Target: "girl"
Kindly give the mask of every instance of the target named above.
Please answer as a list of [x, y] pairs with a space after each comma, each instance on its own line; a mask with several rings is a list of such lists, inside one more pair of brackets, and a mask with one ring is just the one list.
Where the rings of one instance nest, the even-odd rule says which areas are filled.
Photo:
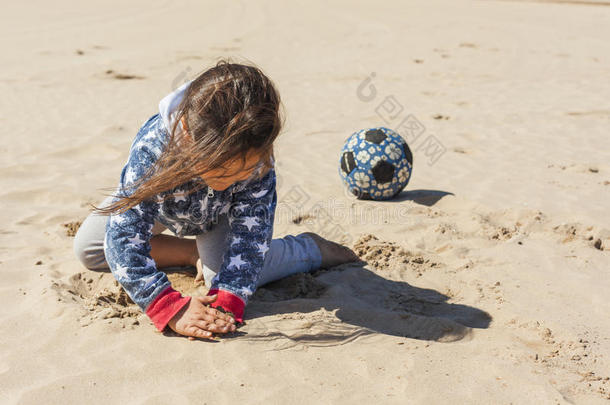
[[[88, 269], [109, 269], [130, 297], [149, 317], [160, 332], [167, 326], [178, 333], [193, 338], [209, 338], [214, 333], [226, 333], [236, 330], [235, 321], [242, 323], [245, 306], [257, 287], [292, 274], [359, 260], [352, 250], [309, 232], [272, 240], [274, 217], [277, 200], [273, 144], [281, 129], [280, 98], [273, 84], [257, 67], [222, 61], [163, 98], [159, 104], [159, 111], [143, 124], [131, 145], [128, 160], [121, 173], [116, 195], [110, 196], [86, 218], [75, 237], [74, 248], [76, 255]], [[158, 269], [172, 266], [195, 266], [198, 270], [196, 281], [203, 279], [210, 290], [205, 298], [185, 296], [173, 289], [165, 273]], [[177, 236], [160, 235], [166, 227]], [[186, 239], [186, 235], [196, 235], [196, 239]]]

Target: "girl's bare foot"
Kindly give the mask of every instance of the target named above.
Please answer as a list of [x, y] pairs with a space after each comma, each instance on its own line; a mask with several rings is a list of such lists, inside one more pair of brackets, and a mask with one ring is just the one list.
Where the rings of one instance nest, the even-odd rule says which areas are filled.
[[203, 269], [201, 261], [199, 257], [198, 257], [195, 263], [195, 267], [197, 271], [197, 273], [194, 282], [195, 286], [196, 285], [200, 282], [202, 282], [204, 281], [203, 274]]
[[353, 262], [364, 263], [350, 248], [326, 239], [313, 232], [304, 232], [300, 234], [304, 234], [310, 236], [314, 241], [320, 250], [322, 258], [321, 268], [330, 268], [345, 263]]

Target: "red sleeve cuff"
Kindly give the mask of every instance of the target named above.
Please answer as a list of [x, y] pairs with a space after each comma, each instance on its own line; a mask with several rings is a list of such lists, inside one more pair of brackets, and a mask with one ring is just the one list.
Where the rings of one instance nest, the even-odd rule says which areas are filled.
[[181, 293], [175, 290], [170, 286], [169, 286], [161, 292], [153, 301], [146, 310], [146, 313], [152, 321], [157, 329], [162, 332], [168, 323], [173, 317], [176, 314], [187, 304], [191, 298], [190, 296], [183, 297]]
[[245, 303], [241, 298], [234, 294], [228, 291], [216, 288], [210, 289], [206, 295], [208, 296], [218, 294], [217, 299], [209, 305], [214, 308], [220, 306], [224, 308], [224, 309], [233, 313], [234, 317], [237, 322], [243, 323], [243, 318]]

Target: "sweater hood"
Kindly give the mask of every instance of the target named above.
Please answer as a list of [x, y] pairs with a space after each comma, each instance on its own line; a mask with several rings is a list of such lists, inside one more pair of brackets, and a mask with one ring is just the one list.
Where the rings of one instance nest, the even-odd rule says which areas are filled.
[[[183, 84], [179, 87], [170, 93], [163, 97], [159, 103], [159, 113], [161, 117], [168, 132], [171, 130], [175, 118], [176, 110], [183, 98], [186, 90], [192, 81], [192, 80]], [[182, 124], [180, 124], [179, 129], [182, 130]]]

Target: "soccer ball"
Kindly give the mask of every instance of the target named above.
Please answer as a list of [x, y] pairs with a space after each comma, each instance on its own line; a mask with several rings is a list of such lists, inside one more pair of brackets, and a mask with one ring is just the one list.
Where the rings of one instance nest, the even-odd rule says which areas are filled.
[[410, 180], [413, 162], [412, 152], [404, 139], [397, 133], [385, 127], [363, 129], [352, 134], [346, 141], [341, 151], [339, 173], [344, 183], [351, 193], [359, 199], [386, 200], [392, 198], [403, 190]]

